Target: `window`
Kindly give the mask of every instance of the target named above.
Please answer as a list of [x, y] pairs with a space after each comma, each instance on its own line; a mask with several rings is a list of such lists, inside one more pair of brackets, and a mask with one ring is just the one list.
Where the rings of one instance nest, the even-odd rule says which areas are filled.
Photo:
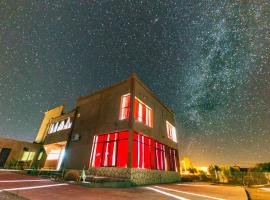
[[177, 171], [176, 161], [177, 163], [176, 154], [176, 150], [173, 149], [164, 145], [164, 144], [158, 142], [142, 134], [134, 133], [133, 144], [133, 167], [135, 168], [163, 170]]
[[172, 171], [177, 171], [176, 160], [176, 150], [172, 149], [173, 148], [168, 148], [168, 152], [169, 164], [170, 164], [169, 166], [169, 170]]
[[167, 137], [175, 142], [177, 142], [176, 131], [175, 127], [167, 121], [166, 120], [167, 135]]
[[112, 166], [123, 167], [127, 167], [128, 151], [128, 131], [123, 131], [125, 132], [119, 132], [106, 134], [102, 135], [94, 136], [94, 139], [92, 148], [91, 159], [91, 163], [92, 167], [98, 167], [102, 166], [103, 167]]
[[35, 155], [35, 152], [26, 151], [25, 150], [21, 159], [21, 161], [32, 161]]
[[140, 100], [136, 97], [135, 98], [135, 103], [134, 116], [136, 121], [142, 122], [146, 125], [150, 127], [153, 127], [153, 113], [151, 108], [145, 104]]
[[156, 142], [155, 144], [156, 160], [156, 169], [159, 170], [165, 170], [165, 146], [163, 144]]
[[123, 95], [121, 98], [120, 110], [119, 119], [122, 120], [127, 119], [129, 118], [130, 104], [130, 94], [125, 94], [127, 95]]
[[152, 159], [150, 158], [154, 158], [152, 146], [153, 144], [153, 140], [145, 136], [140, 134], [134, 133], [133, 148], [133, 167], [138, 168], [145, 168], [149, 169], [154, 168], [154, 165], [151, 163]]
[[43, 151], [39, 153], [37, 161], [38, 159], [38, 161], [41, 160], [44, 153]]
[[67, 119], [57, 122], [54, 123], [50, 125], [49, 131], [48, 134], [54, 133], [60, 131], [65, 130], [71, 128], [72, 124], [70, 117], [67, 118]]

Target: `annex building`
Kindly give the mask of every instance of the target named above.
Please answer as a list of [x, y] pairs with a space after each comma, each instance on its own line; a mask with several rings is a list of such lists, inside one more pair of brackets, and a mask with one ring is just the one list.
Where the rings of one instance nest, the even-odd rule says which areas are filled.
[[86, 96], [79, 97], [73, 110], [69, 112], [65, 113], [63, 104], [46, 112], [34, 143], [40, 145], [40, 149], [35, 154], [32, 158], [31, 164], [46, 170], [75, 169], [80, 170], [89, 168], [91, 175], [110, 176], [130, 179], [137, 184], [141, 184], [176, 181], [180, 179], [177, 137], [174, 118], [174, 113], [167, 108], [138, 78], [135, 73], [126, 80], [119, 83]]

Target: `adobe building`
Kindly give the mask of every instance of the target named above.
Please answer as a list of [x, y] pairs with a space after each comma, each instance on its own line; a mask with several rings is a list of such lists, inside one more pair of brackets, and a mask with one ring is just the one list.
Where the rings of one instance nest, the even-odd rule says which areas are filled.
[[11, 139], [0, 137], [0, 168], [29, 168], [33, 165], [35, 160], [38, 160], [37, 155], [37, 151], [38, 153], [41, 149], [41, 145], [24, 141], [22, 141]]
[[180, 180], [177, 137], [175, 128], [174, 113], [169, 110], [134, 74], [128, 79], [89, 95], [78, 98], [75, 107], [72, 111], [65, 113], [62, 105], [46, 112], [34, 143], [43, 145], [44, 149], [40, 151], [38, 157], [33, 164], [37, 167], [49, 170], [74, 169], [80, 170], [84, 169], [88, 169], [92, 175], [107, 176], [130, 179], [134, 184], [147, 184], [165, 182], [172, 182]]

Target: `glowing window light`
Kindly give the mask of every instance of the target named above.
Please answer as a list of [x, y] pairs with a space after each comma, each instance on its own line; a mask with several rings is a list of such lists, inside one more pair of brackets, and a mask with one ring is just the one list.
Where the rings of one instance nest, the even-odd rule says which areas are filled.
[[72, 124], [70, 117], [67, 118], [67, 119], [53, 123], [54, 124], [51, 124], [49, 129], [48, 134], [50, 134], [60, 131], [65, 130], [71, 128]]
[[35, 152], [24, 151], [23, 155], [21, 159], [21, 161], [32, 161], [35, 155]]
[[135, 105], [134, 116], [135, 120], [136, 120], [143, 123], [148, 126], [152, 128], [153, 126], [153, 113], [152, 109], [139, 99], [136, 96], [135, 99]]
[[57, 166], [57, 170], [59, 170], [61, 166], [62, 162], [64, 158], [65, 152], [65, 150], [66, 149], [62, 148], [60, 153]]
[[58, 131], [63, 130], [65, 125], [65, 121], [64, 120], [60, 122], [58, 127], [57, 130]]
[[56, 150], [52, 150], [48, 153], [47, 160], [58, 160], [59, 158], [60, 152], [61, 154], [61, 149], [54, 149]]
[[71, 128], [72, 124], [71, 120], [69, 117], [66, 121], [65, 125], [64, 125], [63, 129], [67, 129]]
[[128, 94], [121, 96], [120, 111], [119, 116], [119, 120], [129, 119], [127, 118], [129, 118], [130, 104], [130, 94]]
[[94, 137], [90, 159], [90, 166], [95, 167], [101, 167], [99, 166], [106, 167], [116, 166], [119, 167], [127, 167], [128, 151], [128, 131], [121, 131], [123, 132], [110, 133], [108, 134], [98, 135]]
[[166, 120], [167, 135], [168, 138], [175, 142], [177, 142], [176, 130], [174, 126], [167, 121]]

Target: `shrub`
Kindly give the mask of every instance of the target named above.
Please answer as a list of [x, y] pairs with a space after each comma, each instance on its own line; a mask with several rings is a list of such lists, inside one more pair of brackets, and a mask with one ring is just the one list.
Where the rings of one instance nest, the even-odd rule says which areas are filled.
[[79, 181], [80, 179], [80, 175], [79, 171], [73, 170], [71, 170], [67, 172], [64, 176], [64, 180], [69, 181]]

